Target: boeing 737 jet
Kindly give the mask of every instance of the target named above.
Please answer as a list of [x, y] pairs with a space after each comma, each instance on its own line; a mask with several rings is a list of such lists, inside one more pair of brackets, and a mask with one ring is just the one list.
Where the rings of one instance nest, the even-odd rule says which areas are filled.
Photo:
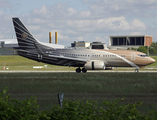
[[20, 20], [19, 18], [13, 18], [13, 23], [19, 47], [18, 48], [14, 48], [17, 52], [18, 55], [31, 59], [36, 61], [55, 65], [64, 66], [70, 66], [77, 67], [76, 72], [78, 73], [82, 72], [86, 74], [87, 70], [104, 70], [108, 68], [117, 67], [134, 67], [136, 72], [138, 72], [138, 69], [147, 65], [154, 63], [155, 61], [154, 59], [141, 52], [128, 50], [118, 50], [98, 49], [63, 49], [56, 48], [55, 43], [52, 47], [52, 45], [44, 44], [38, 41], [28, 30]]

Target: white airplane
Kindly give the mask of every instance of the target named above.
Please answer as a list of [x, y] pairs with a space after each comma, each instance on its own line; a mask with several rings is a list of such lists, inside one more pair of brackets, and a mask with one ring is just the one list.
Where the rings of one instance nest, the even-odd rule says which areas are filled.
[[86, 74], [87, 70], [103, 70], [114, 67], [133, 67], [135, 68], [135, 72], [138, 72], [138, 69], [147, 65], [154, 63], [155, 61], [154, 59], [141, 52], [128, 50], [116, 50], [96, 49], [57, 49], [55, 44], [52, 48], [50, 45], [41, 43], [36, 39], [33, 36], [19, 19], [20, 18], [13, 18], [13, 22], [17, 39], [19, 47], [14, 49], [17, 51], [18, 55], [37, 61], [50, 64], [64, 66], [70, 66], [77, 67], [76, 72], [78, 73], [82, 72]]

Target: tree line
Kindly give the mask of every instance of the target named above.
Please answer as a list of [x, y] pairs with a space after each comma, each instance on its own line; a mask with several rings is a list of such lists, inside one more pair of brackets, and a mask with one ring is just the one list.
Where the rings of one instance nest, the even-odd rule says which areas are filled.
[[[152, 42], [152, 43], [149, 47], [149, 55], [157, 55], [157, 42]], [[126, 50], [133, 50], [142, 52], [146, 54], [148, 54], [148, 46], [141, 46], [137, 49], [132, 47], [133, 48], [129, 48]]]

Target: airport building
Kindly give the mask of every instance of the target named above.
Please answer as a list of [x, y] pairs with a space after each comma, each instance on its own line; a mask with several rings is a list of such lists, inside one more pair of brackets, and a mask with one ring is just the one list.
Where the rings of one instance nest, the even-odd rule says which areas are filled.
[[4, 48], [5, 47], [9, 48], [18, 47], [18, 44], [16, 39], [4, 39], [0, 40], [0, 55], [14, 55], [18, 54], [14, 51], [12, 51], [8, 49]]
[[90, 44], [92, 50], [93, 49], [107, 49], [107, 45], [104, 43], [98, 42], [94, 42]]
[[81, 47], [86, 47], [84, 48], [89, 47], [90, 47], [90, 42], [84, 41], [74, 41], [74, 43], [71, 43], [71, 47], [78, 47], [76, 48]]
[[141, 46], [150, 46], [153, 40], [153, 37], [149, 35], [133, 35], [129, 36], [110, 36], [109, 39], [109, 44], [108, 48], [111, 49], [124, 49], [133, 48], [131, 47], [135, 48], [139, 48]]
[[107, 45], [105, 43], [97, 42], [89, 43], [91, 42], [81, 41], [74, 41], [74, 43], [71, 43], [71, 47], [78, 48], [84, 48], [97, 49], [107, 49]]

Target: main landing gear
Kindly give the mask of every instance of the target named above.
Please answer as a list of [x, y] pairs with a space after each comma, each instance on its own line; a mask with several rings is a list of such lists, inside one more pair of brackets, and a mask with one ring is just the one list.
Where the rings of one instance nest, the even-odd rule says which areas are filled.
[[82, 68], [82, 70], [79, 68], [77, 68], [76, 71], [76, 73], [81, 73], [81, 70], [84, 74], [85, 73], [88, 71], [84, 68]]

